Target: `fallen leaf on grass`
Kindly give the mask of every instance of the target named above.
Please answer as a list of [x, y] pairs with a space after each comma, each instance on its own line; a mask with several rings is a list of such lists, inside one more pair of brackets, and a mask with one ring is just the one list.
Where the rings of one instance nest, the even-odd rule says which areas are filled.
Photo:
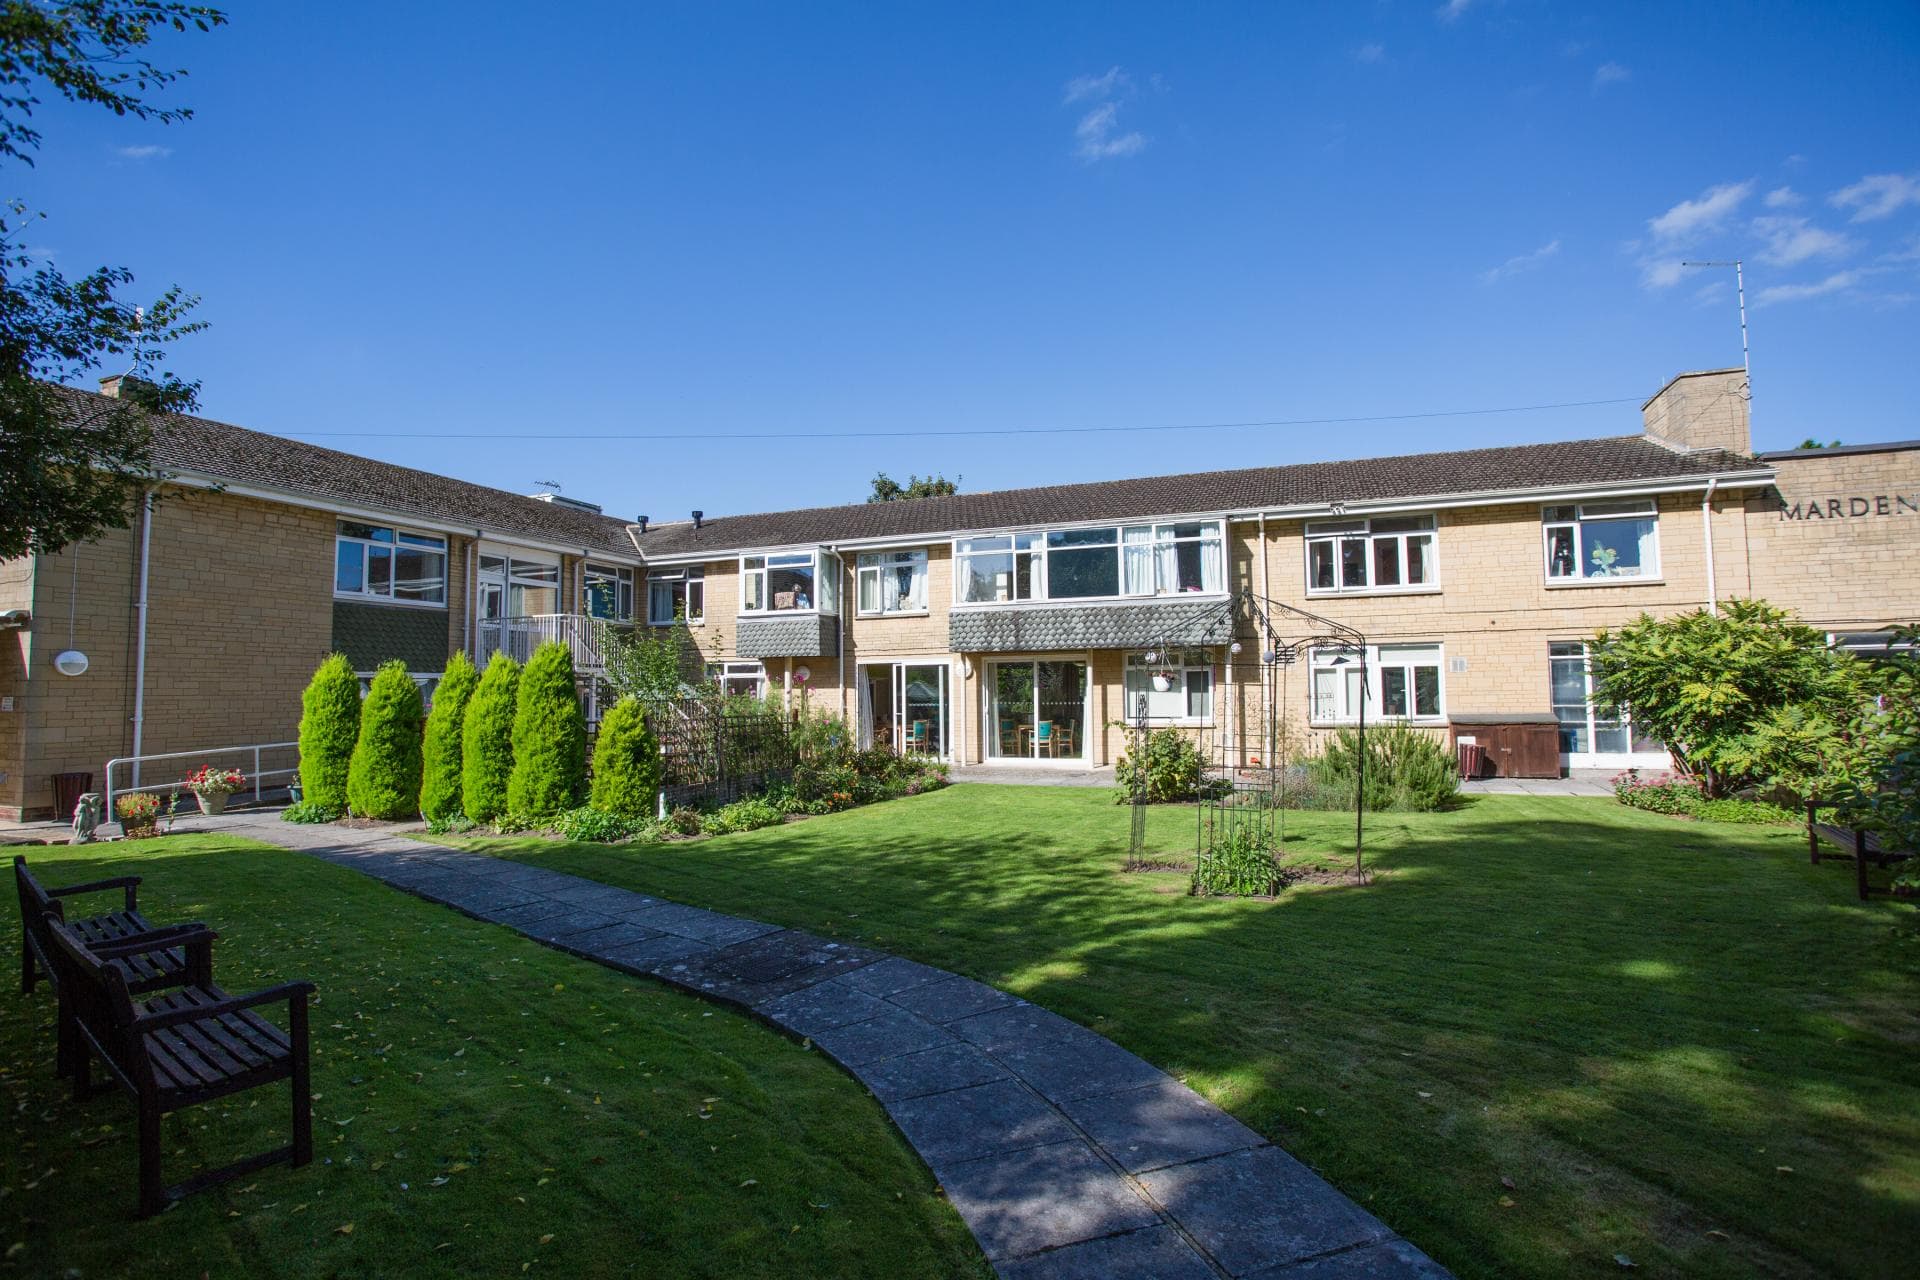
[[1515, 1207], [1516, 1201], [1510, 1196], [1502, 1195], [1498, 1200], [1498, 1204], [1503, 1208], [1510, 1208]]
[[1637, 1264], [1626, 1254], [1622, 1252], [1614, 1254], [1614, 1260], [1619, 1267], [1623, 1268], [1636, 1268]]
[[542, 1245], [550, 1243], [556, 1236], [552, 1233], [548, 1233], [539, 1237], [538, 1243]]
[[353, 1233], [354, 1225], [351, 1221], [340, 1225], [334, 1229], [333, 1233], [345, 1236], [349, 1236]]

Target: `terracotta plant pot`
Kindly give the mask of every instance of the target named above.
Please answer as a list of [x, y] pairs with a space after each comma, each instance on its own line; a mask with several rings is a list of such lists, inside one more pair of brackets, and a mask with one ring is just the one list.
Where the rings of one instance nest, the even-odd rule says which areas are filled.
[[196, 798], [202, 813], [208, 815], [219, 815], [223, 813], [228, 799], [228, 793], [220, 792], [218, 793], [196, 793]]
[[153, 818], [138, 822], [123, 820], [122, 827], [124, 837], [128, 839], [143, 839], [152, 837], [158, 834], [157, 822]]

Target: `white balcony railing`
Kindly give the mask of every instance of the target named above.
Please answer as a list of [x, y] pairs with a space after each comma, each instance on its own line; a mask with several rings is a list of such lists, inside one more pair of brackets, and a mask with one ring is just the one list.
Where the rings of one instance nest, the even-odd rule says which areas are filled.
[[582, 675], [602, 673], [606, 669], [603, 654], [606, 623], [599, 619], [579, 614], [547, 614], [482, 620], [479, 624], [476, 663], [483, 666], [494, 651], [503, 652], [523, 664], [541, 644], [556, 640], [567, 645], [571, 653], [576, 671]]

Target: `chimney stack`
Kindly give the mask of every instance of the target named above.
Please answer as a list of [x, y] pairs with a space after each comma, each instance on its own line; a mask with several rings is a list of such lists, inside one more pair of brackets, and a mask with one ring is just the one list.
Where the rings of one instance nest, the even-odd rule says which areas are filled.
[[1752, 454], [1747, 378], [1742, 368], [1680, 373], [1642, 406], [1645, 437], [1678, 452], [1719, 449], [1743, 455]]

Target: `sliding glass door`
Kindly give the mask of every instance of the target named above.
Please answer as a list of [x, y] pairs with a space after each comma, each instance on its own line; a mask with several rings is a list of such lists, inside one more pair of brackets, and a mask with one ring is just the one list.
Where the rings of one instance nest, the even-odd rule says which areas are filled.
[[946, 758], [951, 751], [948, 733], [948, 667], [937, 664], [875, 664], [862, 666], [860, 688], [864, 745], [899, 753]]
[[1084, 760], [1087, 755], [1087, 664], [1083, 661], [1022, 661], [989, 662], [988, 690], [990, 698], [986, 739], [989, 758], [1011, 760]]

